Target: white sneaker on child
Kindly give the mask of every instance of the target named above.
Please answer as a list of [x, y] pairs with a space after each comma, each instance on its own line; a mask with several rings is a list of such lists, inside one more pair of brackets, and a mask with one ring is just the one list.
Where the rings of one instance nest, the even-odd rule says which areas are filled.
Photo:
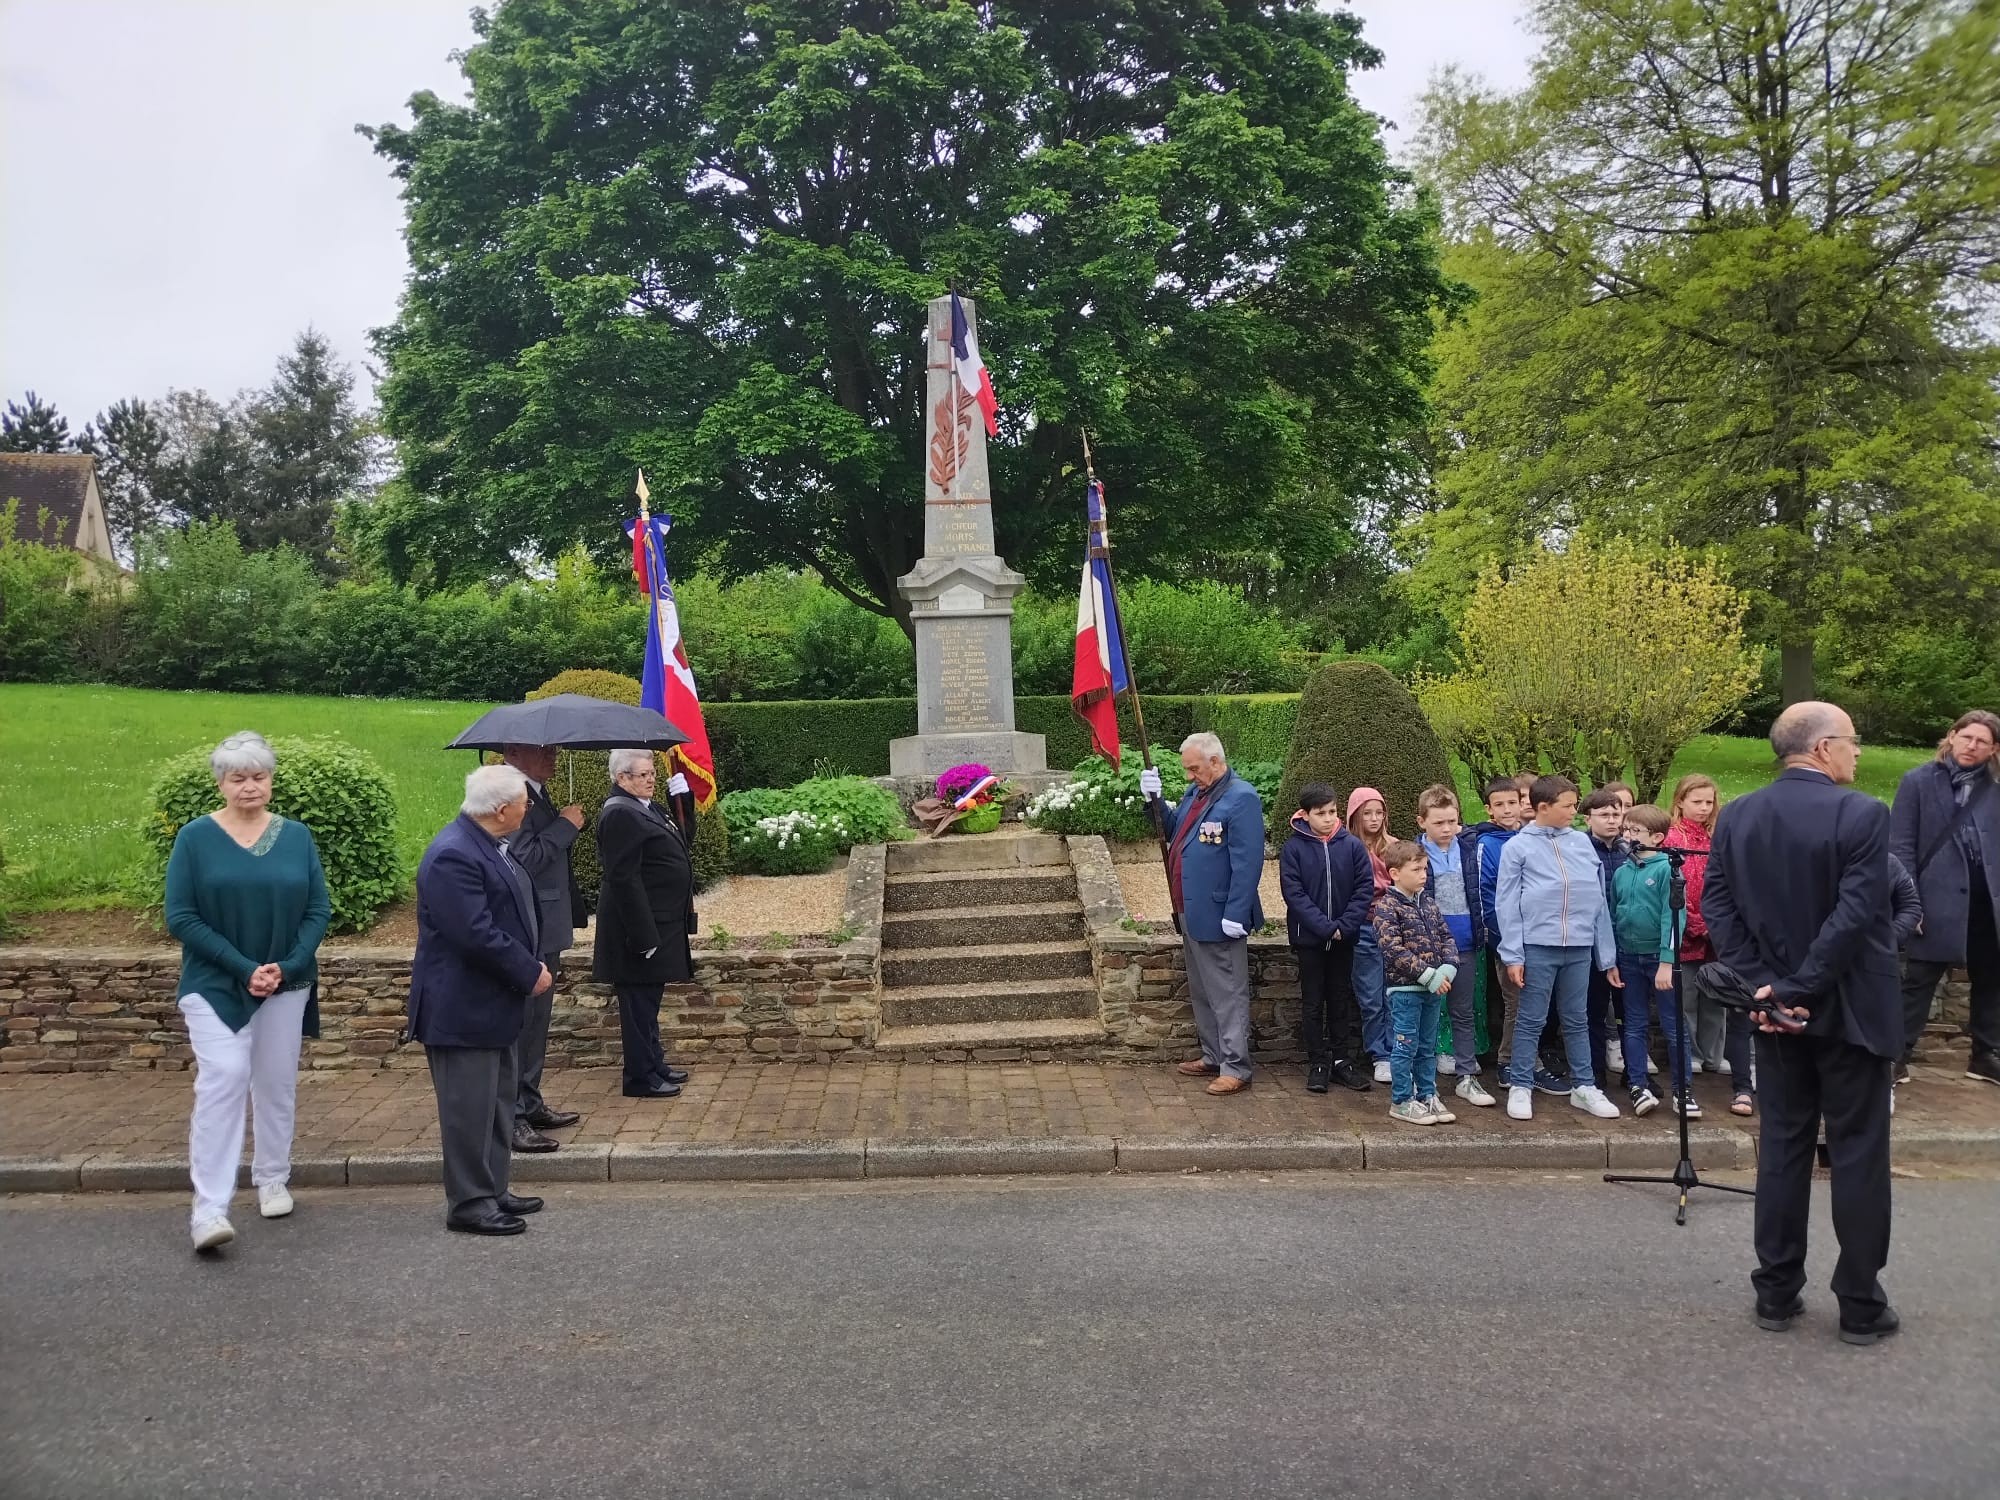
[[195, 1251], [205, 1251], [218, 1248], [233, 1241], [236, 1232], [226, 1217], [216, 1216], [194, 1223], [191, 1227], [191, 1237]]
[[1622, 1043], [1615, 1039], [1607, 1039], [1606, 1046], [1607, 1067], [1609, 1072], [1620, 1073], [1625, 1071]]
[[1571, 1089], [1569, 1097], [1573, 1106], [1596, 1117], [1608, 1119], [1620, 1117], [1620, 1111], [1601, 1090], [1593, 1086], [1582, 1086]]
[[266, 1184], [258, 1188], [260, 1215], [266, 1219], [282, 1218], [291, 1214], [295, 1204], [285, 1184]]
[[1405, 1102], [1392, 1104], [1388, 1112], [1392, 1120], [1423, 1126], [1431, 1126], [1439, 1123], [1422, 1102], [1414, 1098]]
[[1508, 1096], [1507, 1113], [1512, 1120], [1528, 1120], [1532, 1118], [1532, 1089], [1522, 1086], [1510, 1086]]
[[1385, 1059], [1374, 1062], [1373, 1081], [1379, 1084], [1390, 1084], [1393, 1080], [1392, 1067], [1391, 1062]]
[[1418, 1102], [1431, 1114], [1433, 1123], [1439, 1125], [1456, 1123], [1456, 1116], [1444, 1107], [1437, 1095], [1433, 1095]]
[[1485, 1089], [1477, 1078], [1468, 1075], [1460, 1078], [1454, 1090], [1457, 1097], [1466, 1101], [1476, 1107], [1493, 1107], [1496, 1101], [1493, 1095]]

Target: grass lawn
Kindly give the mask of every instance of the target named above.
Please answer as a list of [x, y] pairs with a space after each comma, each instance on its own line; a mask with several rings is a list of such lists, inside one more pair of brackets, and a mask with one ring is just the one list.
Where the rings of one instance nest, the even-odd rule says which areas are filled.
[[211, 747], [229, 733], [248, 728], [270, 736], [328, 736], [342, 738], [368, 752], [391, 780], [397, 797], [400, 842], [408, 873], [437, 829], [455, 815], [474, 756], [441, 748], [490, 705], [431, 701], [184, 693], [106, 687], [0, 684], [0, 840], [9, 865], [5, 878], [11, 901], [25, 908], [68, 908], [127, 904], [127, 877], [146, 851], [137, 829], [154, 775], [164, 760], [187, 749]]

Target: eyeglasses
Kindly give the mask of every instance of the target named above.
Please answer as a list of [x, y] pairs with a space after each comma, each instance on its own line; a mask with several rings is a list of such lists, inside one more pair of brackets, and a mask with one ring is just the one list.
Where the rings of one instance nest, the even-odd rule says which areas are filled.
[[1848, 734], [1844, 735], [1832, 735], [1823, 737], [1823, 741], [1843, 741], [1851, 743], [1857, 749], [1861, 748], [1863, 739], [1857, 734]]

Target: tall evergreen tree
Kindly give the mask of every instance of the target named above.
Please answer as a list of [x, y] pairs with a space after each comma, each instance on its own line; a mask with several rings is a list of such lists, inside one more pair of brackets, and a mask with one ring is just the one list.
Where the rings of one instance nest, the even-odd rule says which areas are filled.
[[297, 336], [292, 351], [281, 358], [272, 383], [251, 401], [247, 414], [247, 433], [254, 447], [255, 476], [247, 512], [235, 518], [246, 546], [259, 551], [287, 541], [323, 562], [331, 545], [336, 505], [363, 484], [370, 467], [370, 427], [354, 400], [352, 371], [335, 361], [326, 338], [309, 328]]
[[121, 553], [129, 554], [138, 535], [168, 520], [167, 499], [168, 430], [154, 411], [143, 399], [131, 398], [116, 402], [87, 424], [76, 443], [79, 449], [96, 457], [99, 488], [112, 541]]
[[25, 405], [10, 400], [0, 418], [0, 451], [54, 453], [63, 452], [71, 446], [68, 423], [53, 406], [43, 402], [32, 389], [25, 393]]

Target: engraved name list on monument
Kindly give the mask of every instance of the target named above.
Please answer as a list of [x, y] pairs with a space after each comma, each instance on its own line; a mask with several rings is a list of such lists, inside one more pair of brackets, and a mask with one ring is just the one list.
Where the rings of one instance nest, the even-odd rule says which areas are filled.
[[939, 621], [932, 626], [938, 653], [938, 672], [936, 682], [936, 703], [939, 728], [947, 731], [983, 729], [994, 725], [993, 688], [986, 630], [974, 622]]

